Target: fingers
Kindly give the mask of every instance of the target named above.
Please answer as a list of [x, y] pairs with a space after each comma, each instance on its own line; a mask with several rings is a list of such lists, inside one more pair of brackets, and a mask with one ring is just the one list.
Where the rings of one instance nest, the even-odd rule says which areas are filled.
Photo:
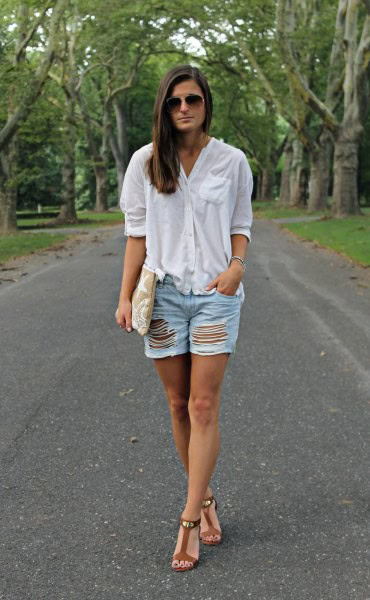
[[132, 324], [131, 311], [129, 315], [126, 315], [126, 320], [125, 327], [127, 332], [131, 332], [132, 330]]
[[117, 324], [119, 325], [121, 329], [125, 329], [127, 332], [131, 332], [133, 329], [132, 325], [132, 321], [131, 310], [124, 312], [121, 308], [121, 311], [119, 307], [116, 311], [115, 315]]
[[209, 291], [210, 290], [217, 286], [220, 280], [220, 275], [219, 275], [207, 285], [205, 289]]

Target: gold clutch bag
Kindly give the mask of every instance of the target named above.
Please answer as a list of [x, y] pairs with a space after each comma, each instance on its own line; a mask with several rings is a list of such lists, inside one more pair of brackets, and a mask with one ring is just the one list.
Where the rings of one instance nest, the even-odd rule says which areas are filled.
[[132, 327], [142, 336], [146, 334], [149, 328], [152, 316], [154, 303], [156, 285], [158, 277], [157, 274], [149, 270], [144, 266], [143, 266], [135, 289], [132, 296]]

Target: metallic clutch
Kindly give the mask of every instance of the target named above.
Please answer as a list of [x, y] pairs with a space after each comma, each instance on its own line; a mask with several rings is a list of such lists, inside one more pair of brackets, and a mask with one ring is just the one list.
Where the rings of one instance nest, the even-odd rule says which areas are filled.
[[154, 303], [156, 285], [158, 278], [157, 274], [149, 270], [144, 266], [143, 266], [135, 289], [132, 296], [132, 327], [142, 336], [146, 334], [149, 328], [152, 316]]

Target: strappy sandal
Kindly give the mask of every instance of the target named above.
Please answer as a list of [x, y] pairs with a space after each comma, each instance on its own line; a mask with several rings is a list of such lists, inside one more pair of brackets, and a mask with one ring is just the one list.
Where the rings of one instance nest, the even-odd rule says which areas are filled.
[[193, 564], [190, 566], [183, 566], [185, 567], [177, 566], [178, 567], [171, 566], [176, 571], [183, 571], [190, 570], [197, 567], [200, 561], [186, 553], [189, 537], [189, 533], [192, 528], [200, 526], [201, 519], [194, 521], [190, 521], [180, 518], [180, 523], [185, 529], [182, 540], [180, 552], [179, 552], [173, 556], [172, 561], [186, 561]]
[[[200, 538], [203, 544], [210, 545], [218, 545], [221, 541], [221, 531], [212, 526], [212, 522], [208, 513], [205, 509], [206, 509], [215, 501], [215, 509], [217, 512], [217, 500], [212, 496], [203, 500], [202, 505], [202, 510], [204, 510], [204, 515], [206, 519], [209, 529], [201, 534]], [[211, 536], [216, 536], [216, 535], [220, 537], [220, 539], [215, 541], [210, 541], [205, 539], [206, 537]]]

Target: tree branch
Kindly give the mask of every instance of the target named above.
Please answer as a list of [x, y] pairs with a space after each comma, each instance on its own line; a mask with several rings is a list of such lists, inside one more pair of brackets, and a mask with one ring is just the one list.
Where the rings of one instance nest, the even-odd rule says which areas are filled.
[[356, 112], [358, 116], [360, 123], [363, 123], [367, 115], [369, 104], [369, 98], [370, 46], [370, 15], [367, 15], [364, 23], [361, 37], [355, 58], [354, 72], [355, 84], [355, 96], [357, 100], [357, 107]]
[[32, 39], [35, 33], [42, 22], [48, 9], [50, 8], [52, 4], [50, 0], [46, 4], [42, 11], [40, 16], [35, 22], [33, 26], [25, 36], [21, 43], [18, 45], [14, 59], [16, 64], [18, 63], [24, 51]]
[[6, 123], [0, 132], [0, 151], [7, 145], [19, 127], [27, 118], [32, 109], [33, 105], [39, 96], [47, 78], [49, 70], [53, 62], [55, 49], [57, 41], [57, 37], [58, 25], [69, 0], [57, 0], [50, 21], [50, 28], [47, 46], [43, 58], [23, 96], [20, 101], [19, 105], [14, 112], [8, 119]]
[[333, 113], [329, 109], [314, 93], [308, 86], [300, 71], [293, 53], [291, 42], [286, 30], [286, 23], [293, 10], [292, 0], [278, 0], [277, 7], [277, 17], [276, 21], [277, 27], [277, 38], [281, 54], [288, 76], [293, 88], [303, 101], [306, 104], [323, 120], [327, 128], [334, 132], [338, 130], [340, 126]]

